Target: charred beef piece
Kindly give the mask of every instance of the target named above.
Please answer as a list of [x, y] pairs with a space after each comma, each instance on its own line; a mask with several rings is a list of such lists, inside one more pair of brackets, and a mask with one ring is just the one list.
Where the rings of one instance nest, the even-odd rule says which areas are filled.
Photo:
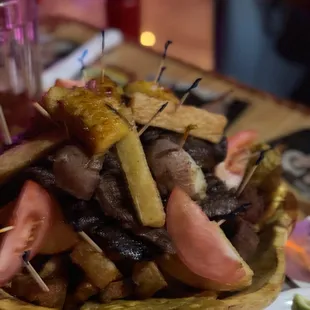
[[113, 225], [109, 226], [101, 222], [99, 222], [91, 228], [89, 234], [99, 245], [108, 250], [115, 251], [121, 255], [121, 257], [130, 259], [135, 261], [152, 260], [156, 255], [164, 253], [155, 245], [151, 243], [146, 242], [128, 232], [118, 228]]
[[66, 217], [70, 223], [72, 223], [77, 231], [84, 231], [100, 246], [105, 249], [119, 253], [122, 257], [137, 261], [146, 260], [151, 260], [157, 255], [164, 253], [162, 247], [146, 239], [135, 235], [131, 232], [122, 228], [112, 219], [105, 216], [102, 211], [97, 201], [93, 200], [89, 201], [76, 200], [71, 202], [71, 207], [68, 200], [66, 203], [66, 207], [64, 211]]
[[213, 144], [209, 142], [190, 136], [187, 140], [184, 146], [185, 151], [186, 151], [190, 154], [197, 164], [201, 167], [203, 171], [207, 172], [211, 172], [217, 164], [221, 162], [225, 159], [227, 151], [227, 140], [224, 136], [218, 144]]
[[102, 168], [102, 171], [110, 171], [122, 173], [122, 170], [120, 162], [117, 156], [116, 152], [112, 146], [112, 149], [105, 154], [104, 156], [104, 160]]
[[99, 183], [99, 174], [102, 167], [103, 159], [89, 159], [89, 157], [83, 153], [83, 151], [77, 147], [69, 144], [57, 152], [54, 158], [53, 170], [55, 177], [57, 186], [75, 197], [79, 199], [88, 200], [90, 199]]
[[240, 204], [249, 203], [251, 203], [251, 206], [242, 214], [242, 218], [247, 221], [253, 224], [255, 224], [260, 220], [263, 215], [264, 211], [264, 201], [262, 196], [261, 196], [256, 188], [252, 186], [247, 186], [244, 190], [239, 198], [239, 200]]
[[257, 234], [254, 230], [251, 224], [238, 216], [233, 219], [234, 220], [229, 220], [224, 223], [221, 227], [226, 235], [238, 252], [242, 258], [246, 261], [250, 260], [255, 253], [259, 243], [259, 238]]
[[235, 211], [239, 207], [240, 203], [239, 203], [234, 191], [228, 190], [223, 182], [215, 176], [211, 174], [204, 174], [208, 185], [207, 192], [207, 197], [203, 201], [199, 203], [202, 209], [209, 218], [213, 220], [218, 220], [223, 218], [227, 215]]
[[118, 221], [123, 228], [132, 228], [138, 225], [137, 219], [134, 216], [134, 211], [132, 207], [131, 197], [129, 193], [128, 188], [126, 184], [122, 174], [112, 170], [113, 171], [106, 171], [102, 173], [99, 185], [96, 191], [96, 197], [99, 202], [102, 209], [105, 215], [113, 218]]
[[[201, 167], [203, 171], [207, 172], [211, 172], [217, 164], [221, 162], [225, 159], [227, 152], [227, 140], [225, 136], [218, 144], [214, 144], [210, 142], [197, 138], [189, 136], [184, 146], [184, 150], [189, 153], [196, 163]], [[160, 138], [167, 138], [175, 143], [179, 143], [183, 135], [178, 133], [154, 127], [150, 127], [142, 136], [141, 138], [143, 145], [147, 147], [151, 142]]]
[[173, 245], [166, 229], [162, 228], [151, 229], [149, 228], [142, 228], [135, 231], [134, 232], [135, 234], [145, 240], [148, 240], [155, 244], [160, 248], [166, 253], [171, 254], [176, 254], [175, 249]]

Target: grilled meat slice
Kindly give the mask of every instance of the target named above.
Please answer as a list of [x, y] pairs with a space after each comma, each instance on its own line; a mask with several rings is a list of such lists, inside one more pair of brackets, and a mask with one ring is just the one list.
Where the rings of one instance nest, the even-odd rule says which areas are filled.
[[115, 225], [107, 225], [103, 222], [99, 222], [91, 228], [89, 234], [96, 242], [100, 246], [111, 251], [115, 251], [121, 255], [121, 257], [137, 261], [152, 260], [154, 256], [163, 253], [157, 246], [149, 242], [143, 241], [129, 232], [124, 230], [120, 228]]
[[[194, 160], [202, 169], [205, 172], [211, 172], [217, 164], [221, 162], [225, 159], [227, 152], [227, 140], [224, 136], [221, 141], [217, 144], [212, 143], [195, 137], [189, 136], [186, 141], [183, 148]], [[167, 138], [175, 143], [179, 143], [182, 138], [182, 135], [174, 132], [154, 127], [150, 127], [142, 136], [141, 139], [144, 146], [147, 146], [155, 140], [162, 138]]]
[[246, 261], [251, 259], [255, 253], [259, 243], [259, 238], [257, 234], [254, 230], [251, 224], [240, 217], [238, 215], [236, 218], [227, 221], [221, 226], [226, 235], [234, 246], [242, 258]]
[[227, 140], [225, 136], [218, 144], [214, 144], [207, 141], [196, 138], [189, 136], [184, 146], [185, 151], [186, 151], [190, 154], [197, 164], [201, 167], [204, 172], [211, 172], [217, 164], [221, 162], [225, 159], [227, 151]]
[[239, 199], [240, 203], [251, 203], [251, 206], [246, 210], [242, 216], [243, 219], [253, 224], [257, 224], [263, 215], [264, 211], [264, 201], [262, 196], [261, 196], [256, 188], [252, 186], [247, 186], [242, 193]]
[[71, 145], [67, 145], [56, 153], [54, 159], [53, 170], [56, 180], [56, 185], [60, 188], [69, 193], [78, 199], [89, 200], [92, 196], [99, 183], [99, 174], [102, 167], [103, 160], [98, 158], [90, 159], [82, 150], [75, 146]]
[[167, 229], [161, 228], [152, 229], [146, 228], [142, 228], [139, 230], [135, 231], [135, 234], [145, 240], [151, 241], [151, 242], [155, 244], [160, 248], [166, 253], [171, 254], [175, 254], [176, 252], [171, 240], [171, 239], [166, 230]]
[[105, 215], [113, 218], [118, 221], [123, 228], [132, 228], [135, 226], [140, 225], [134, 215], [135, 214], [132, 205], [131, 197], [129, 192], [128, 187], [122, 174], [116, 171], [111, 171], [106, 171], [101, 174], [100, 182], [98, 187], [96, 191], [96, 197], [99, 202], [102, 209]]
[[203, 201], [199, 203], [202, 209], [209, 218], [215, 220], [220, 219], [225, 216], [235, 211], [238, 207], [240, 205], [234, 191], [228, 190], [223, 182], [213, 175], [208, 173], [204, 175], [208, 184], [207, 197]]
[[167, 195], [176, 185], [183, 189], [186, 193], [194, 199], [202, 200], [206, 195], [207, 184], [202, 171], [199, 167], [187, 152], [179, 148], [177, 144], [166, 138], [161, 138], [152, 142], [147, 148], [146, 154], [148, 163], [157, 183], [157, 185], [162, 195]]
[[119, 253], [122, 257], [137, 261], [144, 260], [151, 260], [156, 255], [164, 253], [162, 247], [143, 238], [135, 235], [131, 232], [120, 227], [116, 221], [110, 218], [105, 216], [97, 201], [93, 200], [89, 201], [71, 200], [71, 206], [69, 201], [66, 202], [66, 208], [64, 208], [65, 215], [70, 223], [72, 223], [77, 231], [84, 231], [92, 238], [93, 238], [98, 245], [105, 249]]
[[104, 156], [104, 163], [103, 161], [102, 171], [110, 171], [122, 173], [122, 170], [120, 162], [116, 153], [116, 151], [114, 147], [112, 147]]

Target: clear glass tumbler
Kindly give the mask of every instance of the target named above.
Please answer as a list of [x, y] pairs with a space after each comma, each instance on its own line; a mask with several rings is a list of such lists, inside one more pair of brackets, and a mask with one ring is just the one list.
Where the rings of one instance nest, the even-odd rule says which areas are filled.
[[3, 132], [9, 132], [12, 139], [26, 131], [29, 127], [34, 114], [32, 101], [40, 99], [41, 91], [41, 68], [37, 29], [37, 5], [36, 0], [0, 0], [0, 105], [4, 115], [1, 119], [6, 121], [8, 130], [4, 130], [2, 120], [0, 131], [2, 137], [0, 145], [5, 141], [7, 136]]
[[32, 99], [38, 99], [41, 93], [41, 70], [38, 41], [37, 26], [37, 7], [36, 0], [0, 0], [0, 92], [10, 92], [14, 94], [26, 93]]

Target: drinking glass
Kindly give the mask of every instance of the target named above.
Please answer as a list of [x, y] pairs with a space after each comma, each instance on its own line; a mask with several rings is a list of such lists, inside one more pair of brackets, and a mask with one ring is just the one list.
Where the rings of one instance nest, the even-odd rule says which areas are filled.
[[36, 0], [0, 0], [0, 92], [8, 92], [17, 95], [23, 93], [32, 99], [38, 99], [41, 93], [41, 67], [40, 63], [37, 28], [37, 7]]

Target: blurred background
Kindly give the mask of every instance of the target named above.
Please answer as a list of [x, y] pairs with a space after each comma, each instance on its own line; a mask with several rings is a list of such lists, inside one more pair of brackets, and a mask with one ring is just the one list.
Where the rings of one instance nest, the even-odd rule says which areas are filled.
[[50, 17], [58, 17], [75, 19], [99, 28], [108, 27], [121, 28], [127, 40], [137, 41], [157, 51], [161, 51], [164, 43], [168, 39], [174, 39], [174, 48], [170, 51], [171, 56], [207, 70], [215, 70], [227, 75], [256, 88], [270, 92], [280, 97], [301, 101], [306, 104], [310, 104], [310, 35], [310, 5], [308, 0], [243, 0], [232, 1], [224, 0], [71, 0], [41, 0], [39, 9], [41, 18], [46, 21]]

